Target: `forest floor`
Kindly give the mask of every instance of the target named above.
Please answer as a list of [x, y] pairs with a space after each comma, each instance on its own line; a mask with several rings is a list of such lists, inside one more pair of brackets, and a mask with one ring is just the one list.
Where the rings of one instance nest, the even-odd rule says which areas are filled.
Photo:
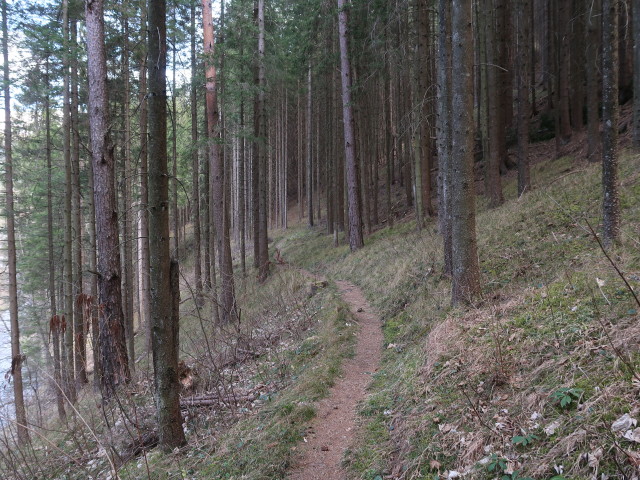
[[[0, 456], [0, 478], [161, 480], [390, 479], [538, 480], [637, 479], [640, 466], [640, 303], [634, 296], [640, 289], [640, 155], [623, 148], [620, 157], [622, 239], [610, 254], [619, 274], [603, 253], [588, 226], [601, 230], [601, 165], [585, 160], [584, 135], [578, 135], [557, 154], [554, 140], [532, 144], [532, 190], [518, 198], [514, 171], [502, 177], [506, 203], [491, 210], [485, 197], [478, 195], [478, 251], [483, 284], [482, 298], [469, 308], [450, 307], [450, 280], [443, 275], [442, 242], [434, 219], [418, 232], [413, 211], [404, 206], [402, 188], [393, 190], [395, 225], [382, 224], [367, 235], [364, 248], [352, 253], [341, 235], [337, 248], [321, 220], [315, 229], [293, 222], [287, 231], [273, 230], [270, 248], [284, 260], [261, 285], [252, 273], [237, 277], [237, 296], [243, 312], [241, 327], [225, 331], [211, 322], [210, 297], [201, 308], [190, 293], [193, 279], [192, 239], [187, 234], [182, 261], [181, 358], [191, 371], [183, 393], [183, 410], [188, 446], [166, 455], [153, 448], [138, 448], [130, 457], [123, 453], [156, 428], [148, 355], [139, 357], [134, 381], [119, 401], [103, 404], [90, 388], [85, 388], [66, 426], [56, 422], [51, 408], [43, 414], [51, 418], [45, 440], [36, 439], [28, 449]], [[137, 335], [137, 352], [144, 352], [145, 338]]]
[[319, 402], [315, 419], [309, 427], [305, 437], [301, 456], [288, 476], [292, 480], [310, 480], [343, 479], [346, 475], [342, 463], [346, 450], [354, 443], [358, 403], [365, 399], [367, 387], [380, 362], [383, 337], [380, 319], [366, 300], [361, 290], [350, 282], [336, 281], [337, 285], [343, 301], [347, 304], [359, 328], [355, 352], [355, 356], [345, 361], [343, 368], [343, 374], [329, 392], [328, 396]]

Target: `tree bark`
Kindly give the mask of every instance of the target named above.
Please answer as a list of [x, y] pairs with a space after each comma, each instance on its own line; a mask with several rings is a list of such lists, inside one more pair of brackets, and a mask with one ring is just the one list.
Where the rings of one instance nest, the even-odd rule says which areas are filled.
[[583, 128], [584, 90], [585, 70], [584, 72], [585, 60], [585, 45], [584, 41], [585, 35], [585, 0], [572, 0], [572, 12], [570, 26], [570, 56], [571, 68], [570, 72], [571, 92], [570, 98], [571, 116], [571, 126], [575, 132], [580, 132]]
[[190, 5], [191, 33], [191, 103], [190, 107], [191, 111], [191, 131], [192, 153], [192, 214], [194, 230], [194, 252], [195, 256], [194, 265], [194, 270], [196, 297], [196, 304], [202, 305], [203, 296], [201, 242], [200, 203], [200, 185], [199, 181], [200, 175], [198, 139], [197, 90], [197, 68], [196, 45], [196, 9], [195, 0], [193, 0]]
[[487, 83], [486, 88], [488, 89], [487, 102], [488, 151], [485, 161], [485, 184], [490, 207], [496, 207], [504, 203], [500, 172], [501, 165], [506, 154], [505, 109], [503, 104], [504, 90], [504, 80], [503, 69], [508, 69], [508, 65], [504, 64], [505, 46], [503, 40], [504, 33], [499, 30], [505, 27], [504, 22], [501, 21], [506, 7], [504, 0], [494, 0], [495, 10], [494, 8], [495, 19], [490, 10], [486, 13], [487, 23], [486, 37], [487, 63]]
[[[172, 147], [171, 154], [172, 167], [171, 194], [171, 210], [173, 214], [171, 217], [172, 223], [173, 237], [172, 254], [177, 260], [179, 257], [180, 233], [180, 213], [178, 203], [178, 187], [177, 164], [178, 160], [177, 151], [177, 127], [176, 78], [176, 54], [177, 46], [174, 40], [172, 51], [172, 75], [171, 98], [171, 143]], [[174, 10], [174, 22], [175, 20], [175, 8]]]
[[204, 47], [206, 71], [206, 92], [209, 158], [210, 168], [211, 207], [213, 211], [214, 223], [217, 234], [216, 239], [218, 254], [221, 288], [221, 318], [223, 323], [235, 323], [238, 319], [230, 244], [229, 228], [225, 219], [225, 207], [229, 207], [225, 201], [224, 178], [224, 160], [221, 154], [217, 140], [219, 136], [219, 116], [217, 96], [216, 71], [213, 61], [214, 47], [214, 40], [213, 19], [211, 15], [211, 6], [209, 0], [203, 0], [203, 15]]
[[500, 102], [501, 116], [500, 114], [498, 153], [500, 161], [500, 169], [503, 173], [512, 166], [508, 153], [506, 140], [507, 134], [513, 123], [513, 72], [511, 66], [513, 65], [512, 44], [513, 40], [512, 29], [512, 6], [513, 2], [509, 0], [497, 0], [497, 16], [496, 20], [497, 40], [497, 65], [502, 66], [498, 69], [499, 83], [502, 90], [497, 100]]
[[63, 268], [64, 280], [63, 284], [64, 292], [64, 314], [67, 326], [64, 333], [64, 369], [63, 369], [65, 393], [73, 404], [76, 400], [74, 357], [73, 285], [72, 246], [72, 220], [71, 151], [70, 88], [70, 60], [69, 27], [69, 5], [68, 0], [63, 0], [63, 117], [62, 125], [63, 131], [63, 152], [65, 171], [64, 250], [64, 261]]
[[587, 13], [586, 53], [587, 99], [587, 112], [588, 146], [587, 157], [589, 161], [594, 162], [599, 161], [601, 145], [599, 109], [599, 77], [598, 73], [601, 69], [600, 59], [601, 25], [599, 16], [601, 11], [601, 0], [594, 0]]
[[148, 46], [149, 58], [153, 59], [148, 71], [149, 103], [148, 121], [149, 125], [149, 242], [151, 265], [150, 285], [151, 291], [152, 344], [155, 392], [159, 437], [159, 445], [167, 452], [186, 443], [182, 423], [179, 400], [180, 386], [178, 378], [179, 332], [178, 304], [176, 300], [178, 284], [175, 278], [178, 274], [177, 262], [172, 262], [170, 257], [169, 192], [167, 151], [167, 104], [166, 81], [167, 48], [166, 37], [166, 0], [150, 0], [148, 4], [148, 19], [149, 25]]
[[[89, 210], [89, 220], [88, 224], [89, 234], [89, 249], [88, 253], [89, 269], [92, 273], [90, 280], [90, 291], [95, 307], [92, 311], [91, 320], [92, 348], [94, 364], [94, 371], [93, 386], [96, 391], [100, 389], [102, 375], [101, 370], [99, 335], [99, 314], [96, 303], [98, 296], [98, 288], [97, 267], [97, 243], [96, 220], [96, 212], [94, 198], [92, 193], [95, 189], [94, 186], [93, 165], [92, 161], [88, 161], [88, 172], [89, 174], [88, 187], [90, 194], [87, 199]], [[91, 143], [89, 138], [89, 148]]]
[[110, 142], [109, 127], [106, 58], [104, 35], [104, 11], [103, 0], [87, 0], [85, 4], [86, 10], [89, 92], [89, 118], [90, 124], [94, 181], [94, 200], [96, 208], [98, 266], [99, 309], [101, 364], [101, 386], [103, 395], [108, 398], [115, 393], [116, 386], [130, 379], [126, 347], [121, 290], [121, 270], [118, 240], [117, 207], [114, 183], [115, 169], [113, 153], [113, 147]]
[[310, 63], [308, 68], [307, 91], [306, 127], [306, 190], [307, 206], [308, 226], [313, 228], [314, 224], [313, 193], [313, 132], [312, 89], [312, 74], [311, 65]]
[[129, 45], [129, 20], [125, 13], [123, 20], [123, 52], [122, 61], [123, 83], [123, 120], [124, 124], [123, 155], [122, 169], [123, 173], [122, 186], [123, 190], [122, 201], [122, 249], [123, 281], [122, 285], [123, 291], [123, 309], [125, 317], [125, 324], [129, 365], [130, 371], [135, 372], [134, 312], [133, 301], [133, 265], [132, 244], [133, 240], [132, 225], [132, 207], [131, 203], [132, 191], [131, 152], [131, 129], [130, 106]]
[[570, 111], [569, 73], [570, 69], [569, 27], [570, 17], [569, 13], [570, 3], [561, 1], [557, 3], [558, 12], [556, 25], [557, 29], [557, 39], [556, 46], [558, 49], [558, 68], [557, 72], [558, 80], [558, 104], [560, 124], [560, 139], [564, 142], [568, 141], [572, 133]]
[[14, 403], [17, 429], [18, 443], [24, 446], [29, 440], [29, 433], [24, 398], [22, 372], [22, 363], [25, 359], [20, 347], [20, 334], [18, 313], [17, 259], [16, 250], [14, 201], [13, 182], [12, 132], [9, 51], [9, 39], [7, 1], [3, 0], [2, 5], [2, 45], [4, 65], [3, 72], [4, 79], [3, 84], [5, 123], [4, 133], [5, 199], [6, 228], [7, 240], [7, 257], [9, 297], [9, 308], [11, 332], [11, 351], [12, 359], [10, 371], [13, 379]]
[[419, 148], [419, 160], [416, 164], [416, 179], [420, 178], [420, 182], [416, 181], [416, 201], [421, 197], [420, 202], [423, 216], [428, 217], [433, 216], [433, 209], [431, 201], [431, 184], [432, 148], [430, 121], [429, 116], [432, 107], [428, 88], [433, 79], [431, 75], [432, 70], [429, 66], [429, 43], [431, 34], [430, 27], [432, 23], [427, 0], [417, 0], [418, 22], [418, 80], [418, 103], [420, 107]]
[[348, 5], [346, 0], [338, 0], [338, 17], [340, 56], [341, 66], [342, 94], [345, 158], [347, 178], [348, 211], [349, 227], [349, 243], [351, 251], [358, 250], [364, 246], [363, 238], [358, 173], [355, 146], [353, 110], [351, 96], [351, 70], [349, 57], [348, 34]]
[[[72, 229], [72, 264], [73, 272], [72, 299], [81, 298], [83, 288], [82, 281], [82, 218], [80, 180], [80, 136], [79, 113], [79, 93], [78, 62], [77, 55], [73, 54], [71, 58], [71, 107], [70, 114], [71, 136], [71, 185], [72, 195], [71, 199], [72, 205], [71, 215]], [[73, 313], [75, 350], [74, 352], [76, 381], [80, 386], [87, 382], [85, 324], [82, 310], [76, 306]], [[77, 18], [72, 18], [70, 22], [70, 38], [73, 51], [77, 50]]]
[[603, 222], [604, 242], [606, 246], [610, 246], [619, 240], [620, 232], [620, 204], [618, 186], [618, 150], [617, 146], [619, 117], [618, 94], [618, 0], [602, 0], [603, 47], [603, 143], [602, 147], [603, 185]]
[[634, 93], [633, 114], [633, 145], [636, 149], [640, 149], [640, 0], [632, 0], [632, 13], [633, 23], [632, 27], [634, 43], [633, 48], [633, 89]]
[[385, 63], [386, 77], [384, 81], [385, 85], [384, 92], [382, 96], [382, 101], [384, 105], [385, 142], [386, 164], [385, 193], [387, 209], [387, 219], [389, 228], [394, 226], [394, 213], [392, 195], [393, 173], [393, 161], [394, 147], [392, 120], [392, 97], [390, 55], [387, 55], [387, 60]]
[[517, 144], [518, 166], [518, 196], [522, 195], [531, 188], [529, 157], [529, 131], [531, 108], [529, 96], [530, 90], [529, 82], [531, 77], [529, 71], [531, 63], [531, 40], [530, 23], [528, 17], [530, 5], [530, 0], [517, 0], [516, 7], [517, 48], [516, 61], [517, 107]]
[[473, 109], [473, 44], [471, 14], [472, 0], [457, 0], [452, 3], [452, 63], [456, 68], [456, 74], [452, 76], [451, 92], [452, 96], [452, 152], [450, 162], [451, 213], [452, 225], [452, 304], [469, 303], [480, 294], [480, 276], [477, 252], [473, 163], [474, 132]]
[[53, 345], [53, 357], [54, 385], [58, 415], [61, 420], [66, 419], [62, 380], [60, 342], [61, 328], [62, 330], [61, 320], [57, 313], [56, 297], [53, 229], [52, 152], [50, 99], [49, 57], [46, 58], [45, 82], [46, 93], [45, 100], [45, 118], [46, 140], [45, 150], [47, 170], [47, 235], [49, 278], [48, 284], [50, 303], [50, 318], [49, 331]]
[[436, 121], [437, 133], [439, 196], [439, 228], [443, 237], [444, 249], [444, 275], [452, 275], [452, 240], [451, 193], [450, 186], [452, 145], [451, 116], [452, 111], [451, 70], [451, 3], [447, 0], [438, 0], [439, 31], [438, 38], [437, 67], [437, 112]]
[[269, 273], [268, 236], [267, 226], [268, 216], [267, 193], [267, 138], [265, 100], [265, 94], [266, 84], [264, 55], [265, 57], [265, 25], [264, 0], [257, 0], [256, 19], [258, 28], [257, 85], [256, 111], [255, 113], [257, 125], [257, 171], [252, 172], [257, 176], [257, 197], [253, 200], [257, 202], [257, 217], [258, 263], [258, 277], [260, 281], [265, 281]]
[[[240, 92], [240, 100], [239, 115], [240, 125], [238, 171], [238, 222], [240, 246], [241, 266], [242, 276], [246, 275], [246, 214], [247, 210], [246, 193], [246, 150], [245, 127], [245, 112], [244, 89]], [[241, 45], [240, 53], [242, 57], [244, 52], [243, 45]], [[244, 67], [241, 71], [244, 72]]]
[[[139, 113], [140, 135], [140, 180], [139, 241], [139, 272], [141, 324], [145, 330], [147, 351], [151, 348], [152, 338], [152, 331], [150, 287], [149, 225], [148, 196], [148, 108], [146, 99], [147, 93], [147, 60], [146, 53], [143, 53], [140, 59], [139, 80], [139, 100], [140, 106]], [[146, 19], [147, 17], [146, 0], [142, 0], [141, 23], [141, 36], [143, 43], [146, 39], [147, 29]]]

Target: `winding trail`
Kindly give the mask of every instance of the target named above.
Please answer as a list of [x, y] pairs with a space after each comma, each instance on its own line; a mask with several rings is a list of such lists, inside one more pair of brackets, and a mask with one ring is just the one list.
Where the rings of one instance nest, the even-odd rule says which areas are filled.
[[343, 365], [343, 375], [330, 390], [329, 396], [319, 402], [317, 406], [317, 415], [307, 433], [305, 445], [303, 444], [301, 457], [289, 473], [288, 480], [341, 480], [345, 478], [345, 472], [341, 465], [345, 450], [353, 444], [358, 403], [366, 397], [366, 389], [379, 365], [381, 357], [383, 338], [379, 316], [374, 313], [358, 287], [346, 281], [336, 281], [343, 300], [348, 305], [360, 327], [354, 357], [346, 360]]

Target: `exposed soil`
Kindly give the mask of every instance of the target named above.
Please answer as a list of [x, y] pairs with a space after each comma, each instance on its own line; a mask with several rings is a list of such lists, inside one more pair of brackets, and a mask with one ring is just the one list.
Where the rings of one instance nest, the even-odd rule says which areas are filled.
[[339, 281], [336, 283], [344, 300], [348, 305], [360, 327], [357, 340], [355, 356], [344, 363], [342, 376], [331, 389], [328, 397], [319, 402], [317, 409], [317, 416], [310, 427], [305, 438], [301, 456], [290, 473], [288, 478], [292, 480], [338, 480], [346, 478], [341, 464], [345, 450], [351, 446], [354, 440], [357, 404], [365, 398], [366, 390], [372, 375], [378, 368], [380, 362], [383, 339], [380, 320], [365, 299], [360, 289], [349, 282]]

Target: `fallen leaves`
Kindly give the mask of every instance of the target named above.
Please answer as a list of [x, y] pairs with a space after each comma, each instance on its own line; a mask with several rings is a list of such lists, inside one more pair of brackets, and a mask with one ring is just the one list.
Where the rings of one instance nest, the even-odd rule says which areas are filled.
[[611, 430], [626, 440], [635, 443], [640, 443], [640, 428], [636, 427], [638, 423], [637, 419], [626, 413], [613, 422], [611, 426]]
[[561, 425], [560, 421], [557, 420], [544, 427], [544, 431], [547, 436], [553, 436]]
[[622, 432], [629, 430], [631, 427], [635, 427], [637, 424], [637, 419], [633, 418], [627, 413], [626, 413], [613, 422], [611, 426], [611, 430], [615, 433]]

